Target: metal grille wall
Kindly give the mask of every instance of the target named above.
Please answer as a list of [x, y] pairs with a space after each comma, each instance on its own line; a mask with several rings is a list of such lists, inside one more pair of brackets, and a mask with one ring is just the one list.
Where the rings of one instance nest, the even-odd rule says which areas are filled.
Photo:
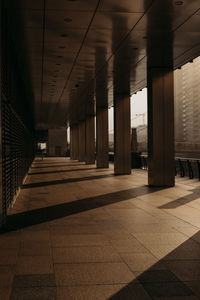
[[2, 208], [0, 211], [3, 223], [6, 223], [7, 212], [23, 182], [23, 180], [34, 157], [34, 141], [33, 134], [34, 130], [33, 107], [33, 100], [31, 92], [29, 80], [26, 72], [27, 66], [24, 59], [25, 55], [21, 51], [22, 46], [16, 43], [18, 31], [16, 29], [18, 23], [13, 19], [12, 10], [7, 9], [6, 6], [7, 1], [3, 1], [2, 24], [1, 35], [2, 33], [1, 57], [0, 62], [1, 66], [0, 70], [1, 86], [1, 99], [0, 104], [1, 116], [0, 133], [2, 149]]
[[3, 216], [5, 220], [7, 214], [7, 210], [12, 203], [16, 194], [18, 190], [22, 184], [24, 178], [33, 159], [33, 139], [32, 135], [20, 119], [7, 101], [3, 98], [2, 105], [2, 162], [3, 192]]

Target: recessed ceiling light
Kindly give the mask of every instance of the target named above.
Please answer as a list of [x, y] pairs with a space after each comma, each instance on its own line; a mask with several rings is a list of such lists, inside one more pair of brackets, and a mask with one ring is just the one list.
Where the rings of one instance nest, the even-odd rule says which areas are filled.
[[184, 2], [182, 1], [176, 1], [175, 4], [178, 5], [183, 5]]
[[67, 22], [72, 22], [72, 19], [70, 18], [65, 18], [64, 21]]

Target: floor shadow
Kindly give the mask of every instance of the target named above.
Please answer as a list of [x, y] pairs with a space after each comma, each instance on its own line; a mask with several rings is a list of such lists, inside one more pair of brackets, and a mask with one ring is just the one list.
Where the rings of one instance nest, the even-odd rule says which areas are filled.
[[79, 163], [81, 164], [76, 163], [74, 164], [66, 164], [56, 165], [48, 166], [50, 165], [46, 166], [35, 166], [37, 167], [33, 166], [29, 168], [32, 169], [37, 169], [50, 168], [54, 168], [64, 167], [68, 166], [66, 167], [71, 166], [76, 166], [74, 167], [81, 165], [82, 166], [86, 164], [84, 163]]
[[[200, 244], [194, 240], [200, 241], [200, 231], [172, 251], [149, 268], [143, 272], [134, 272], [136, 276], [136, 280], [134, 280], [110, 298], [110, 300], [117, 300], [121, 299], [125, 300], [132, 299], [159, 299], [159, 297], [164, 297], [160, 299], [164, 299], [187, 299], [191, 296], [197, 296], [193, 299], [200, 299], [200, 287], [199, 289], [200, 281]], [[138, 270], [137, 267], [134, 268]], [[145, 254], [144, 259], [145, 261]]]
[[181, 206], [191, 202], [199, 198], [200, 198], [200, 188], [198, 187], [199, 188], [195, 188], [189, 191], [193, 192], [192, 193], [186, 196], [181, 197], [176, 199], [176, 200], [173, 201], [163, 205], [157, 208], [164, 209], [174, 209]]
[[[72, 172], [76, 171], [74, 172], [80, 171], [84, 171], [97, 170], [97, 168], [81, 168], [83, 169], [79, 168], [81, 169], [76, 169], [60, 170], [54, 171], [38, 172], [28, 173], [28, 175], [39, 175], [46, 174], [63, 173]], [[104, 171], [103, 169], [102, 171]]]
[[56, 205], [38, 209], [24, 212], [7, 216], [7, 225], [13, 229], [17, 229], [34, 225], [49, 221], [68, 216], [82, 212], [105, 206], [111, 204], [127, 200], [143, 195], [155, 192], [156, 191], [161, 190], [161, 188], [151, 188], [147, 186], [142, 187], [134, 188], [117, 192], [109, 193], [94, 197], [91, 197], [75, 201], [67, 203], [64, 203]]
[[39, 182], [27, 184], [23, 184], [21, 188], [21, 189], [36, 188], [46, 186], [53, 185], [64, 184], [78, 182], [90, 180], [93, 180], [106, 178], [114, 176], [113, 174], [108, 174], [106, 175], [102, 175], [92, 176], [77, 178], [62, 179], [49, 181], [43, 182]]
[[[44, 160], [35, 160], [34, 159], [33, 164], [43, 164], [41, 165], [50, 164], [54, 164], [63, 163], [63, 161], [57, 160], [59, 161]], [[64, 160], [65, 163], [68, 161], [71, 163], [73, 162], [71, 160]], [[74, 163], [76, 163], [79, 161], [74, 161]]]

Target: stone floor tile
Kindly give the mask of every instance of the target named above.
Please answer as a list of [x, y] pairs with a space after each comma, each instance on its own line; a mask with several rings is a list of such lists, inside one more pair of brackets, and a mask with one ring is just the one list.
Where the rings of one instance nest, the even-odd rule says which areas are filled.
[[21, 241], [44, 241], [42, 242], [46, 241], [48, 242], [50, 238], [50, 234], [48, 230], [32, 230], [30, 234], [30, 231], [25, 231], [23, 230], [21, 234]]
[[166, 268], [158, 259], [151, 254], [149, 253], [120, 253], [120, 255], [122, 258], [133, 272], [140, 271], [145, 271], [149, 269], [149, 268], [154, 269], [161, 269], [161, 270]]
[[36, 274], [32, 275], [18, 275], [14, 276], [13, 283], [13, 288], [17, 288], [38, 287], [49, 287], [56, 286], [54, 274]]
[[[147, 180], [147, 172], [142, 170], [134, 170], [133, 175], [113, 177], [113, 164], [109, 170], [102, 169], [100, 175], [110, 176], [94, 179], [98, 175], [99, 170], [95, 169], [95, 165], [91, 166], [64, 158], [46, 158], [42, 161], [36, 159], [32, 172], [38, 173], [27, 177], [26, 184], [49, 181], [80, 179], [80, 181], [70, 182], [60, 185], [51, 185], [32, 188], [22, 189], [14, 206], [10, 213], [19, 213], [34, 208], [35, 215], [28, 220], [29, 226], [0, 235], [0, 266], [0, 280], [1, 292], [6, 298], [14, 276], [12, 295], [13, 299], [28, 300], [46, 300], [55, 299], [55, 280], [53, 281], [54, 266], [56, 280], [58, 287], [57, 296], [60, 300], [71, 299], [95, 300], [99, 299], [144, 300], [148, 299], [195, 300], [200, 298], [199, 284], [200, 278], [200, 265], [199, 261], [200, 249], [200, 202], [198, 194], [194, 201], [188, 202], [187, 196], [191, 191], [199, 186], [199, 182], [176, 178], [177, 185], [173, 188], [157, 189], [150, 189], [146, 186]], [[78, 209], [70, 215], [67, 204]], [[87, 181], [81, 179], [87, 177]], [[54, 256], [54, 265], [53, 261], [52, 252]]]
[[20, 275], [31, 274], [48, 274], [53, 273], [53, 267], [52, 258], [47, 256], [22, 256], [20, 257], [19, 257], [16, 270], [16, 274]]
[[57, 248], [53, 248], [53, 257], [54, 263], [74, 263], [93, 262], [121, 262], [122, 260], [118, 253], [116, 251], [113, 247], [107, 246], [98, 247], [94, 246], [95, 247], [77, 247]]
[[170, 269], [180, 280], [187, 281], [199, 281], [200, 279], [200, 260], [181, 260], [177, 261], [166, 261], [165, 263], [169, 270]]
[[66, 235], [66, 233], [71, 235], [76, 234], [93, 234], [91, 235], [99, 234], [101, 233], [97, 225], [96, 224], [88, 225], [84, 223], [85, 224], [72, 224], [74, 225], [70, 224], [57, 226], [51, 225], [50, 228], [50, 232], [51, 236], [62, 235]]
[[51, 256], [51, 251], [50, 242], [36, 241], [23, 241], [22, 243], [21, 241], [21, 246], [19, 250], [19, 255], [22, 256]]
[[132, 239], [123, 239], [123, 236], [122, 239], [115, 240], [111, 240], [110, 242], [113, 247], [119, 252], [121, 253], [126, 252], [146, 253], [149, 252], [147, 248], [142, 245], [138, 240], [133, 237]]
[[15, 270], [15, 267], [13, 266], [0, 266], [0, 287], [2, 288], [6, 288], [10, 287], [12, 283]]
[[12, 234], [0, 235], [0, 249], [10, 249], [8, 248], [15, 249], [19, 249], [20, 245], [20, 239], [18, 234], [14, 235], [12, 232]]
[[164, 260], [193, 260], [195, 259], [200, 260], [200, 245], [190, 240], [191, 241], [187, 241], [164, 257]]
[[82, 263], [80, 264], [54, 264], [57, 287], [58, 286], [83, 285], [96, 284], [110, 284], [129, 283], [134, 280], [135, 280], [135, 276], [133, 274], [124, 263]]
[[172, 282], [152, 283], [144, 283], [142, 284], [147, 293], [152, 297], [175, 297], [180, 296], [178, 297], [185, 296], [194, 296], [194, 294], [183, 282], [179, 281], [180, 282]]
[[11, 293], [10, 299], [8, 300], [56, 300], [56, 288], [54, 287], [37, 287], [33, 288], [14, 288]]
[[128, 300], [132, 299], [143, 300], [149, 300], [151, 299], [141, 285], [137, 284], [120, 285], [114, 284], [116, 285], [99, 285], [87, 286], [65, 287], [58, 287], [57, 290], [57, 300], [84, 300], [88, 299], [103, 300], [107, 299], [118, 300]]
[[14, 248], [7, 248], [9, 249], [4, 248], [0, 248], [0, 265], [15, 265], [17, 262], [18, 253], [19, 251]]
[[184, 283], [194, 292], [194, 293], [198, 298], [199, 300], [200, 298], [200, 280], [198, 281], [189, 281]]
[[167, 233], [157, 233], [153, 232], [149, 233], [135, 233], [134, 236], [145, 245], [154, 244], [164, 244], [162, 245], [168, 244], [172, 244], [176, 245], [177, 244], [182, 243], [188, 240], [188, 237], [182, 234], [177, 232]]
[[[165, 269], [165, 270], [155, 270], [148, 269], [148, 270], [144, 272], [139, 276], [137, 276], [137, 280], [138, 278], [139, 282], [146, 283], [153, 283], [170, 282], [176, 282], [180, 281], [178, 277], [173, 273], [169, 270]], [[136, 272], [135, 274], [137, 274]]]
[[65, 235], [61, 234], [62, 235], [53, 235], [51, 241], [52, 239], [52, 246], [54, 247], [58, 247], [77, 246], [99, 246], [110, 245], [108, 238], [105, 237], [105, 236], [98, 234], [94, 235], [90, 234], [84, 234], [80, 235], [80, 234], [69, 235], [66, 233]]

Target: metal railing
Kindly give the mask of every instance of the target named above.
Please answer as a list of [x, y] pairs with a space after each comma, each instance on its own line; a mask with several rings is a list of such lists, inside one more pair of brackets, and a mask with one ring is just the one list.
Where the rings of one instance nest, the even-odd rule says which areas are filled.
[[[175, 157], [175, 175], [178, 176], [182, 177], [186, 177], [190, 179], [198, 178], [200, 181], [200, 159], [186, 158]], [[141, 169], [147, 170], [148, 168], [148, 159], [147, 155], [141, 155]]]
[[[176, 176], [185, 177], [192, 179], [196, 178], [200, 180], [200, 159], [175, 157], [175, 174]], [[137, 159], [137, 168], [140, 168], [144, 170], [148, 170], [148, 156], [146, 155], [140, 155], [140, 159], [141, 160]], [[109, 152], [109, 161], [114, 161], [114, 152]], [[135, 161], [135, 158], [132, 154], [132, 169], [133, 167], [134, 169], [133, 156]]]

